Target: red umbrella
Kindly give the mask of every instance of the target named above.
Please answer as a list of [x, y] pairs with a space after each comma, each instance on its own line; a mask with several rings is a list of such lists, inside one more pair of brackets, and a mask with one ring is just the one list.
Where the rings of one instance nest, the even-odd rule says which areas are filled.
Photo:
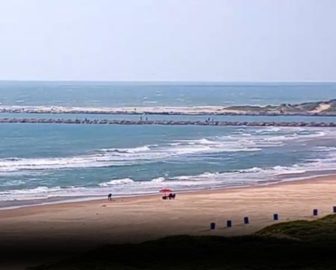
[[168, 188], [163, 188], [165, 189], [161, 189], [160, 192], [165, 194], [166, 196], [166, 193], [171, 193], [172, 191], [172, 190]]

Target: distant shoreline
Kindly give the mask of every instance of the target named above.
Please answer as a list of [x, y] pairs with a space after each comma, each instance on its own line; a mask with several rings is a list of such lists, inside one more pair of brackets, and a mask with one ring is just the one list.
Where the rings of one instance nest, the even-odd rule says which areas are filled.
[[6, 106], [4, 105], [0, 106], [0, 113], [20, 113], [43, 114], [112, 114], [149, 115], [229, 115], [263, 116], [336, 116], [336, 98], [328, 101], [311, 102], [298, 104], [287, 104], [260, 106], [248, 105], [226, 106], [152, 106], [148, 107], [144, 106], [126, 107], [77, 107], [55, 106]]

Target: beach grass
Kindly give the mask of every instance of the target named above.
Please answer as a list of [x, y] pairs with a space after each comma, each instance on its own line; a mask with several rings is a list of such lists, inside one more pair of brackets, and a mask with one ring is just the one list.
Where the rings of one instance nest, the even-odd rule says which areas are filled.
[[108, 245], [76, 257], [70, 258], [57, 263], [30, 268], [34, 270], [85, 270], [94, 269], [98, 270], [117, 269], [209, 269], [215, 270], [220, 269], [335, 269], [336, 258], [335, 254], [336, 246], [336, 215], [331, 215], [312, 221], [295, 221], [276, 224], [265, 228], [252, 235], [235, 237], [205, 236], [173, 236], [153, 241], [149, 241], [138, 244]]
[[301, 220], [283, 223], [273, 225], [265, 228], [256, 233], [256, 235], [268, 237], [273, 237], [293, 239], [304, 241], [319, 242], [317, 241], [325, 242], [329, 241], [333, 243], [334, 241], [336, 244], [336, 215], [330, 215], [314, 221]]

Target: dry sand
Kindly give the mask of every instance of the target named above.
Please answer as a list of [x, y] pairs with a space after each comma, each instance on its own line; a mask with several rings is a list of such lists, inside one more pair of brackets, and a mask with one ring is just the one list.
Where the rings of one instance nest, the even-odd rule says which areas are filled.
[[125, 107], [81, 107], [45, 106], [0, 106], [0, 111], [10, 112], [35, 113], [76, 113], [81, 112], [92, 113], [125, 114], [158, 114], [168, 114], [166, 113], [187, 115], [208, 114], [239, 113], [244, 113], [244, 111], [230, 109], [223, 106], [157, 106]]
[[[276, 223], [272, 220], [273, 213], [278, 213], [280, 217], [280, 222], [301, 219], [313, 219], [313, 209], [319, 209], [319, 216], [330, 214], [334, 205], [336, 206], [336, 176], [329, 176], [293, 182], [287, 182], [265, 186], [204, 191], [177, 194], [176, 200], [161, 200], [161, 195], [131, 198], [119, 198], [112, 201], [102, 200], [30, 207], [0, 211], [0, 246], [5, 249], [26, 248], [47, 248], [63, 249], [70, 248], [81, 250], [92, 248], [107, 243], [114, 243], [137, 242], [172, 235], [184, 234], [199, 235], [221, 235], [226, 236], [250, 234], [268, 225]], [[218, 228], [213, 231], [208, 230], [210, 222], [216, 222]], [[243, 216], [249, 216], [251, 225], [243, 225]], [[228, 219], [233, 220], [233, 228], [226, 228], [225, 224]]]

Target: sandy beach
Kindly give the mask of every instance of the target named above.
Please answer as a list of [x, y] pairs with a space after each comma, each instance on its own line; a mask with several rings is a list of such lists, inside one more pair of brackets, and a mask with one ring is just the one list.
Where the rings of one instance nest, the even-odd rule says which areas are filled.
[[140, 115], [145, 114], [152, 114], [191, 115], [257, 115], [255, 114], [264, 115], [297, 115], [295, 114], [304, 115], [335, 115], [334, 111], [330, 110], [332, 101], [321, 101], [313, 104], [313, 108], [303, 109], [301, 108], [301, 104], [290, 105], [297, 109], [287, 111], [287, 107], [275, 106], [271, 107], [261, 106], [248, 106], [244, 105], [240, 106], [222, 106], [216, 105], [198, 106], [200, 105], [192, 106], [141, 106], [107, 107], [83, 107], [51, 106], [20, 106], [16, 105], [12, 106], [4, 106], [0, 104], [0, 113], [59, 113], [66, 113], [79, 114], [83, 113], [90, 114], [136, 114]]
[[0, 176], [0, 270], [211, 270], [226, 269], [323, 270], [336, 269], [336, 52], [335, 24], [336, 0], [269, 1], [209, 1], [143, 0], [53, 1], [2, 1], [0, 12]]
[[[29, 207], [0, 211], [0, 231], [1, 247], [8, 250], [28, 247], [57, 249], [72, 248], [79, 250], [83, 250], [108, 243], [118, 243], [139, 242], [171, 235], [185, 234], [198, 235], [221, 235], [226, 236], [250, 234], [266, 226], [274, 223], [272, 217], [274, 213], [279, 213], [280, 221], [285, 221], [301, 219], [313, 219], [313, 209], [319, 209], [319, 217], [332, 213], [332, 208], [336, 203], [336, 176], [328, 176], [293, 182], [286, 182], [265, 186], [227, 189], [210, 191], [200, 191], [188, 193], [178, 194], [176, 200], [161, 200], [161, 195], [131, 198], [117, 198], [110, 202], [106, 200], [100, 200]], [[210, 232], [209, 227], [210, 222], [216, 222], [217, 226], [216, 230]], [[242, 219], [247, 215], [250, 219], [250, 225], [244, 225]], [[233, 228], [226, 228], [225, 223], [230, 219], [233, 223]]]

